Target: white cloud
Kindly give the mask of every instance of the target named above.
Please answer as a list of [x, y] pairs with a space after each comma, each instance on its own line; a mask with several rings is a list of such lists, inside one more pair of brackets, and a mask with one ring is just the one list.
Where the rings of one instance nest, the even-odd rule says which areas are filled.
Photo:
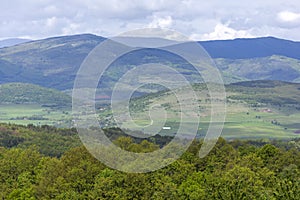
[[299, 22], [300, 20], [300, 13], [298, 13], [287, 11], [283, 11], [279, 13], [278, 14], [279, 21], [280, 20], [284, 22]]
[[147, 26], [150, 28], [170, 28], [172, 24], [173, 21], [171, 16], [159, 17], [155, 15], [153, 18], [152, 23], [151, 21], [149, 25]]
[[232, 28], [228, 27], [229, 26], [225, 24], [218, 23], [215, 27], [213, 32], [204, 34], [202, 35], [196, 35], [198, 34], [191, 35], [191, 39], [196, 40], [210, 40], [227, 39], [242, 38], [246, 38], [255, 37], [246, 30], [236, 30]]

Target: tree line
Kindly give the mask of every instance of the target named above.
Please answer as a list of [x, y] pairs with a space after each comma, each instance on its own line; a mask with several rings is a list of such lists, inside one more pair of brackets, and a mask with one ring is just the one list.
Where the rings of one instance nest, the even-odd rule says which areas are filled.
[[[2, 146], [7, 143], [2, 141], [0, 149], [0, 199], [7, 199], [227, 199], [300, 199], [300, 140], [286, 141], [254, 141], [226, 140], [221, 137], [213, 149], [206, 158], [199, 159], [198, 152], [202, 144], [202, 140], [196, 139], [185, 153], [176, 161], [170, 165], [154, 172], [141, 174], [124, 173], [107, 167], [96, 159], [79, 143], [71, 145], [66, 140], [60, 141], [64, 137], [68, 138], [75, 137], [75, 130], [69, 129], [59, 129], [49, 126], [37, 127], [33, 126], [0, 125], [1, 141], [5, 135], [8, 143], [7, 135], [19, 136], [26, 135], [17, 145]], [[128, 151], [141, 152], [148, 152], [161, 148], [157, 141], [142, 140], [137, 142], [132, 138], [124, 136], [114, 137], [114, 143]], [[33, 135], [39, 133], [51, 135], [54, 140], [48, 139], [48, 146], [45, 150], [37, 143], [42, 139], [37, 140], [27, 139]], [[56, 141], [60, 144], [66, 143], [66, 148], [61, 148], [57, 151]], [[25, 141], [29, 144], [24, 145]], [[55, 154], [50, 152], [59, 152]]]

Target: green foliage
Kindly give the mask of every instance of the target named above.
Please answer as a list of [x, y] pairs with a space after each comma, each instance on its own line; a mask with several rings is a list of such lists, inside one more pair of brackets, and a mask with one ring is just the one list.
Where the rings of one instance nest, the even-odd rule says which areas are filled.
[[45, 125], [39, 126], [27, 125], [29, 126], [16, 125], [0, 124], [0, 146], [8, 148], [17, 147], [23, 148], [27, 148], [34, 145], [38, 150], [42, 154], [50, 156], [55, 156], [59, 157], [67, 150], [80, 144], [80, 141], [75, 128], [71, 129], [58, 128], [51, 126]]
[[[300, 151], [296, 148], [299, 140], [289, 141], [274, 141], [270, 142], [252, 141], [227, 141], [221, 138], [219, 140], [208, 156], [202, 159], [198, 158], [198, 152], [202, 144], [202, 140], [195, 140], [181, 158], [165, 168], [150, 173], [140, 174], [133, 174], [120, 172], [107, 167], [94, 158], [83, 146], [72, 147], [60, 150], [62, 156], [58, 157], [48, 153], [59, 147], [49, 144], [46, 156], [44, 150], [39, 144], [42, 140], [31, 140], [31, 146], [25, 145], [31, 136], [40, 137], [39, 134], [45, 134], [60, 138], [74, 136], [74, 129], [59, 129], [49, 126], [36, 127], [31, 125], [27, 127], [1, 124], [1, 131], [14, 137], [24, 137], [24, 141], [15, 146], [0, 147], [0, 199], [7, 199], [144, 199], [183, 199], [207, 200], [212, 199], [300, 199]], [[161, 147], [157, 144], [146, 140], [136, 141], [132, 138], [119, 135], [113, 142], [125, 150], [136, 152], [151, 152]], [[58, 142], [49, 138], [47, 139], [50, 144]], [[113, 133], [119, 130], [112, 129]]]
[[37, 104], [46, 106], [63, 107], [70, 106], [71, 104], [71, 97], [59, 91], [52, 89], [40, 87], [41, 86], [31, 84], [23, 83], [7, 83], [9, 84], [4, 84], [0, 85], [0, 104]]

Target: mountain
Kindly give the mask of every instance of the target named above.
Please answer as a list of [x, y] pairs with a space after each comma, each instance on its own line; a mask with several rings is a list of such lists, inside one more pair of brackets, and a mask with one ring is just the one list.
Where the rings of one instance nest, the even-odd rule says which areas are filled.
[[17, 38], [9, 38], [11, 39], [0, 40], [0, 48], [13, 46], [16, 45], [31, 41], [32, 40]]
[[199, 42], [210, 55], [213, 58], [241, 59], [246, 59], [262, 57], [266, 57], [274, 55], [279, 55], [289, 57], [289, 58], [300, 59], [300, 42], [296, 42], [272, 37], [264, 37], [260, 38], [253, 38], [241, 39], [227, 40], [207, 41]]
[[[49, 38], [41, 40], [32, 41], [17, 45], [0, 49], [0, 83], [19, 82], [36, 84], [44, 87], [53, 88], [61, 90], [71, 89], [78, 70], [83, 60], [93, 48], [105, 40], [105, 38], [90, 34], [75, 35]], [[259, 79], [274, 80], [279, 80], [293, 82], [300, 82], [300, 42], [296, 42], [269, 37], [264, 38], [242, 39], [219, 41], [205, 41], [200, 43], [212, 57], [223, 74], [226, 83]], [[160, 61], [165, 64], [170, 63], [175, 66], [191, 79], [195, 78], [190, 66], [182, 60], [176, 58], [166, 52], [153, 50], [138, 51], [136, 55], [129, 55], [130, 59], [123, 58], [118, 64], [117, 68], [108, 73], [108, 79], [104, 80], [105, 83], [116, 80], [124, 70], [127, 70], [135, 64], [144, 64], [150, 61]], [[171, 62], [167, 61], [171, 58]]]
[[42, 86], [59, 89], [67, 89], [72, 88], [74, 79], [81, 63], [90, 51], [104, 39], [104, 38], [88, 34], [83, 35], [67, 36], [50, 38], [41, 40], [34, 41], [12, 47], [0, 49], [0, 83], [15, 82], [21, 82], [37, 84]]

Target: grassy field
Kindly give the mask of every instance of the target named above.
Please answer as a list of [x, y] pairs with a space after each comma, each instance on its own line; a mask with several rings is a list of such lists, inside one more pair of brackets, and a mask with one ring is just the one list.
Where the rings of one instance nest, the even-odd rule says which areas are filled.
[[[261, 107], [262, 108], [256, 109], [250, 108], [244, 105], [244, 112], [241, 108], [240, 111], [232, 112], [228, 112], [223, 131], [222, 135], [226, 138], [287, 138], [300, 137], [300, 135], [293, 133], [300, 128], [299, 126], [292, 126], [295, 122], [299, 120], [300, 113], [288, 115], [279, 112], [273, 109]], [[228, 105], [228, 110], [230, 110], [230, 108], [237, 107], [237, 105]], [[241, 104], [240, 107], [243, 107]]]
[[19, 124], [28, 125], [26, 124], [42, 125], [46, 124], [61, 127], [66, 127], [70, 126], [71, 120], [71, 113], [70, 109], [55, 109], [47, 107], [43, 107], [37, 104], [0, 104], [0, 122]]
[[[222, 137], [229, 138], [252, 139], [256, 138], [261, 139], [270, 139], [277, 138], [286, 139], [300, 137], [296, 132], [300, 132], [300, 84], [293, 84], [281, 82], [249, 82], [231, 85], [226, 86], [227, 97], [226, 101], [227, 107], [226, 118], [222, 133]], [[167, 114], [167, 119], [165, 124], [157, 123], [154, 125], [160, 126], [172, 127], [169, 129], [162, 129], [159, 133], [163, 135], [174, 135], [177, 131], [180, 120], [180, 114], [187, 116], [183, 125], [187, 136], [195, 123], [192, 119], [201, 117], [198, 132], [198, 137], [204, 137], [210, 121], [210, 100], [208, 92], [203, 85], [195, 86], [198, 105], [191, 103], [193, 98], [189, 90], [180, 90], [181, 94], [185, 97], [186, 105], [183, 112], [179, 112], [179, 106], [176, 98], [173, 93], [169, 91], [156, 93], [137, 98], [132, 99], [129, 106], [134, 122], [140, 126], [146, 126], [152, 123], [149, 116], [149, 108], [157, 107]], [[2, 103], [0, 106], [0, 122], [20, 124], [24, 125], [29, 124], [41, 125], [46, 124], [61, 127], [68, 127], [72, 126], [72, 121], [71, 108], [53, 107], [41, 104], [8, 104]], [[98, 120], [101, 127], [106, 127], [115, 126], [111, 110], [107, 107], [101, 105], [97, 108], [99, 116]], [[154, 121], [161, 122], [165, 120], [161, 110], [151, 113]], [[128, 123], [124, 120], [123, 128], [133, 129], [132, 124]], [[85, 117], [88, 123], [90, 115], [87, 113], [80, 117]], [[195, 112], [197, 108], [199, 112]], [[121, 109], [120, 113], [124, 112]]]
[[[252, 82], [226, 86], [227, 94], [227, 107], [226, 118], [221, 136], [229, 139], [233, 138], [246, 139], [282, 139], [299, 138], [300, 134], [294, 133], [300, 130], [300, 112], [299, 108], [300, 104], [300, 84], [293, 84], [281, 82]], [[171, 127], [171, 130], [162, 130], [160, 133], [164, 135], [173, 134], [176, 132], [180, 120], [178, 116], [178, 104], [177, 100], [171, 92], [164, 92], [166, 93], [155, 94], [132, 100], [131, 109], [133, 112], [132, 116], [136, 124], [141, 126], [150, 124], [149, 115], [149, 108], [155, 105], [160, 105], [168, 114], [166, 126]], [[195, 87], [198, 98], [200, 122], [198, 133], [198, 137], [204, 137], [206, 133], [210, 120], [210, 101], [208, 93], [204, 86]], [[105, 118], [109, 125], [109, 110], [103, 109], [100, 113], [100, 121]], [[195, 106], [185, 107], [184, 114], [192, 116], [195, 115]], [[192, 98], [188, 90], [182, 90], [184, 96]], [[184, 127], [188, 135], [189, 123], [192, 127], [193, 122], [188, 122]], [[123, 122], [123, 126], [130, 129], [130, 123]], [[164, 121], [163, 115], [159, 116], [155, 120], [160, 121]]]

